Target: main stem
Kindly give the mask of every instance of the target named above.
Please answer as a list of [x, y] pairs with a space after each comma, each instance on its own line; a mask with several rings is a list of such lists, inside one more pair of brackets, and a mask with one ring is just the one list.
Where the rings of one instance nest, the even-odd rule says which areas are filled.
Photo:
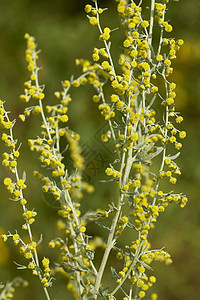
[[[113, 242], [113, 238], [115, 231], [116, 226], [121, 210], [121, 204], [123, 199], [123, 195], [122, 195], [118, 198], [120, 199], [117, 207], [117, 211], [115, 216], [112, 222], [111, 228], [109, 234], [107, 242], [107, 245], [103, 256], [99, 270], [97, 276], [95, 286], [95, 288], [98, 292], [101, 282], [102, 278], [110, 252], [113, 247], [114, 241]], [[95, 295], [94, 298], [95, 300], [97, 297], [97, 295]]]
[[152, 43], [153, 27], [154, 19], [154, 14], [155, 4], [155, 0], [151, 0], [151, 4], [150, 19], [149, 34], [148, 41], [148, 45], [150, 45], [151, 47]]

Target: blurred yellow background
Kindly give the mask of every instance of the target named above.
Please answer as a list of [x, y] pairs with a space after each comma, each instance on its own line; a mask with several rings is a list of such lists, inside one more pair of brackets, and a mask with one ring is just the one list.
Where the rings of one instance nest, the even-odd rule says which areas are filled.
[[[164, 247], [171, 254], [174, 262], [169, 268], [163, 264], [158, 263], [154, 265], [154, 271], [158, 279], [154, 287], [159, 293], [159, 299], [166, 300], [178, 300], [187, 299], [198, 300], [200, 296], [200, 181], [200, 70], [200, 0], [182, 0], [178, 2], [170, 0], [168, 18], [173, 26], [172, 37], [185, 39], [185, 44], [181, 49], [173, 66], [175, 70], [172, 79], [177, 85], [177, 109], [184, 117], [183, 129], [187, 131], [187, 135], [181, 155], [178, 159], [182, 171], [182, 175], [179, 179], [176, 189], [187, 195], [189, 199], [189, 203], [183, 210], [175, 206], [169, 207], [159, 220], [155, 229], [150, 235], [150, 240], [154, 249]], [[23, 84], [28, 78], [24, 56], [25, 46], [24, 35], [27, 31], [36, 38], [39, 48], [43, 50], [40, 54], [39, 65], [43, 68], [40, 73], [40, 82], [46, 84], [46, 101], [52, 104], [55, 99], [53, 92], [61, 89], [61, 80], [69, 79], [72, 74], [77, 75], [80, 71], [75, 65], [75, 58], [91, 59], [92, 48], [99, 44], [97, 30], [90, 25], [84, 12], [84, 5], [89, 2], [82, 0], [59, 0], [55, 1], [43, 0], [0, 0], [0, 98], [7, 101], [7, 109], [11, 111], [12, 118], [16, 118], [23, 110], [24, 106], [18, 99], [23, 90]], [[96, 188], [95, 194], [85, 197], [82, 204], [84, 211], [98, 207], [106, 206], [110, 194], [107, 186], [103, 189], [99, 181], [103, 176], [103, 170], [107, 163], [112, 157], [106, 148], [96, 142], [96, 136], [103, 125], [103, 120], [91, 99], [93, 90], [87, 86], [75, 90], [72, 95], [73, 99], [69, 109], [70, 126], [81, 135], [81, 143], [84, 148], [87, 143], [96, 154], [101, 153], [99, 165], [96, 169], [88, 165], [88, 169], [85, 175]], [[48, 256], [53, 260], [54, 252], [47, 247], [49, 239], [55, 237], [57, 232], [55, 226], [57, 217], [56, 209], [49, 205], [42, 195], [39, 182], [31, 175], [37, 164], [37, 156], [29, 151], [25, 139], [36, 137], [41, 117], [37, 116], [29, 119], [25, 126], [19, 119], [15, 127], [15, 137], [22, 141], [20, 164], [20, 171], [26, 170], [28, 188], [26, 194], [30, 209], [35, 208], [39, 214], [33, 227], [37, 237], [43, 232], [43, 243], [40, 247], [41, 257]], [[23, 264], [23, 258], [18, 255], [17, 248], [10, 243], [5, 244], [0, 240], [0, 281], [5, 282], [19, 274], [30, 281], [29, 287], [17, 291], [17, 299], [44, 299], [43, 291], [37, 278], [33, 278], [30, 271], [18, 271], [13, 261]], [[0, 224], [0, 231], [13, 231], [17, 228], [21, 229], [22, 221], [20, 209], [17, 203], [11, 202], [2, 182], [7, 173], [6, 169], [0, 168], [0, 186], [1, 192], [0, 209], [1, 213]], [[102, 17], [103, 24], [113, 28], [118, 27], [118, 19], [114, 12], [115, 0], [99, 0], [99, 6], [110, 8]], [[67, 280], [59, 275], [52, 289], [52, 299], [71, 299], [66, 288]], [[113, 43], [113, 56], [117, 59], [122, 38], [119, 30], [112, 33]], [[91, 227], [90, 233], [101, 234], [100, 229]], [[151, 0], [146, 0], [147, 6]]]

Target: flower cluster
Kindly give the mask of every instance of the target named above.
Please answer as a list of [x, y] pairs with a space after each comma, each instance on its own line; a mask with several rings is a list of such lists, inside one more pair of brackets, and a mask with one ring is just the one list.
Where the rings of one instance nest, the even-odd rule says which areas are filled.
[[17, 287], [21, 286], [26, 287], [28, 286], [28, 282], [19, 277], [17, 277], [12, 280], [13, 281], [7, 282], [5, 286], [4, 285], [0, 285], [0, 289], [4, 289], [0, 292], [0, 299], [3, 300], [8, 300], [13, 298], [16, 288]]
[[[25, 242], [18, 231], [2, 235], [4, 242], [10, 237], [28, 262], [23, 268], [27, 268], [40, 278], [47, 300], [50, 300], [48, 289], [52, 284], [52, 273], [61, 272], [67, 277], [68, 283], [67, 287], [76, 299], [96, 299], [100, 297], [111, 300], [115, 300], [119, 290], [124, 294], [123, 300], [134, 299], [142, 299], [146, 296], [154, 300], [158, 297], [156, 293], [149, 294], [149, 288], [156, 283], [156, 278], [152, 273], [151, 262], [156, 261], [165, 262], [166, 266], [172, 263], [171, 255], [162, 249], [152, 249], [149, 240], [149, 231], [154, 228], [158, 218], [170, 204], [175, 203], [183, 208], [188, 200], [184, 194], [171, 191], [171, 185], [175, 185], [181, 172], [176, 160], [182, 147], [182, 141], [186, 136], [186, 132], [178, 128], [183, 119], [175, 109], [176, 85], [169, 77], [173, 72], [173, 61], [183, 43], [181, 39], [176, 41], [167, 35], [174, 29], [166, 18], [168, 0], [157, 2], [151, 0], [150, 10], [144, 13], [142, 1], [137, 6], [133, 0], [117, 0], [117, 11], [122, 25], [125, 30], [122, 45], [122, 52], [117, 59], [113, 59], [111, 38], [115, 30], [108, 27], [102, 27], [100, 17], [107, 9], [99, 8], [97, 1], [93, 0], [93, 4], [87, 4], [85, 8], [90, 24], [98, 28], [101, 47], [93, 49], [91, 60], [76, 59], [76, 65], [82, 67], [82, 76], [62, 81], [62, 90], [54, 93], [56, 101], [55, 105], [44, 105], [45, 101], [44, 86], [39, 83], [37, 59], [39, 52], [33, 36], [25, 34], [27, 45], [26, 55], [27, 69], [30, 74], [29, 80], [25, 84], [24, 92], [19, 98], [27, 105], [19, 117], [23, 123], [30, 114], [41, 116], [41, 131], [36, 137], [28, 139], [29, 150], [37, 152], [42, 168], [34, 171], [34, 175], [41, 180], [43, 193], [52, 195], [56, 203], [58, 218], [57, 227], [62, 234], [49, 241], [49, 246], [59, 253], [54, 270], [50, 269], [50, 260], [45, 256], [40, 263], [36, 249], [42, 239], [36, 242], [33, 238], [31, 226], [34, 222], [37, 212], [27, 208], [27, 201], [24, 196], [26, 185], [26, 172], [19, 176], [18, 168], [19, 146], [13, 135], [13, 127], [16, 121], [10, 121], [8, 112], [5, 111], [3, 101], [0, 102], [0, 124], [4, 131], [1, 137], [9, 151], [3, 153], [3, 165], [13, 173], [13, 178], [6, 177], [3, 182], [13, 200], [19, 202], [22, 207], [23, 229], [28, 231], [29, 241]], [[112, 141], [114, 158], [105, 169], [106, 181], [115, 187], [114, 195], [108, 209], [104, 211], [98, 209], [94, 212], [82, 214], [80, 201], [84, 191], [90, 193], [94, 192], [93, 186], [83, 181], [82, 174], [85, 167], [81, 148], [79, 144], [80, 136], [69, 128], [68, 106], [71, 101], [71, 89], [87, 84], [94, 86], [95, 93], [92, 98], [109, 129], [101, 137], [102, 142]], [[112, 250], [120, 261], [117, 271], [112, 266], [111, 271], [116, 286], [111, 290], [103, 287], [102, 280]], [[106, 244], [100, 237], [89, 236], [87, 232], [87, 223], [106, 217], [108, 226], [97, 222], [101, 226], [109, 231]], [[127, 227], [133, 231], [133, 240], [122, 246], [120, 242], [121, 236], [127, 233]], [[95, 250], [99, 247], [103, 249], [103, 255], [99, 269], [94, 264]], [[67, 145], [63, 150], [63, 142]], [[149, 11], [149, 18], [145, 17]]]
[[[19, 265], [20, 268], [27, 268], [32, 270], [33, 274], [39, 276], [40, 280], [42, 280], [42, 273], [39, 266], [40, 266], [39, 261], [37, 250], [37, 246], [40, 244], [41, 240], [37, 242], [34, 240], [31, 225], [35, 222], [35, 218], [37, 214], [37, 212], [33, 210], [29, 210], [27, 207], [27, 201], [24, 196], [24, 191], [27, 187], [25, 183], [26, 179], [26, 175], [25, 170], [20, 178], [18, 168], [18, 159], [20, 155], [19, 146], [16, 139], [14, 139], [13, 128], [16, 121], [10, 121], [9, 117], [9, 113], [5, 110], [3, 101], [1, 101], [0, 105], [2, 120], [2, 128], [7, 132], [3, 132], [1, 137], [4, 142], [6, 147], [8, 148], [7, 152], [4, 152], [3, 155], [2, 165], [6, 167], [10, 171], [14, 174], [13, 178], [11, 177], [6, 177], [4, 180], [4, 184], [7, 190], [11, 195], [13, 201], [19, 202], [22, 208], [22, 217], [25, 223], [22, 225], [22, 229], [27, 231], [28, 239], [22, 238], [20, 234], [16, 231], [14, 234], [10, 233], [1, 235], [3, 240], [7, 241], [8, 238], [12, 238], [14, 244], [19, 246], [19, 251], [24, 257], [26, 259], [30, 261], [23, 266]], [[47, 284], [49, 285], [44, 285], [44, 290], [48, 298], [48, 292], [46, 288], [51, 284]], [[1, 299], [10, 299], [12, 296], [4, 296], [6, 297]], [[9, 126], [3, 124], [10, 124]]]
[[[139, 299], [144, 298], [148, 289], [155, 281], [155, 277], [148, 274], [149, 265], [153, 260], [164, 261], [169, 265], [172, 261], [169, 254], [162, 250], [151, 250], [148, 235], [150, 229], [154, 228], [157, 219], [170, 203], [177, 203], [183, 208], [188, 201], [186, 196], [166, 190], [166, 183], [160, 182], [166, 179], [171, 184], [176, 184], [177, 176], [181, 174], [180, 169], [175, 161], [182, 146], [181, 140], [186, 137], [185, 131], [180, 131], [177, 125], [184, 120], [175, 109], [176, 84], [167, 78], [173, 73], [172, 63], [184, 40], [175, 40], [164, 36], [164, 32], [169, 33], [174, 29], [165, 19], [168, 1], [157, 3], [152, 0], [149, 20], [143, 18], [143, 7], [134, 3], [133, 1], [122, 0], [117, 3], [117, 9], [122, 24], [125, 29], [125, 38], [123, 42], [123, 51], [118, 60], [118, 67], [114, 61], [111, 54], [110, 34], [114, 31], [108, 27], [102, 29], [97, 1], [94, 1], [94, 6], [86, 5], [85, 9], [88, 14], [90, 24], [98, 26], [100, 34], [99, 38], [104, 44], [101, 49], [94, 48], [92, 56], [94, 63], [92, 72], [96, 74], [96, 80], [93, 85], [97, 92], [93, 97], [93, 101], [98, 104], [98, 108], [109, 125], [109, 131], [102, 136], [102, 141], [107, 142], [111, 138], [115, 145], [116, 158], [104, 172], [110, 177], [109, 181], [115, 182], [119, 197], [116, 201], [116, 214], [111, 224], [111, 228], [104, 254], [95, 285], [95, 289], [99, 291], [104, 271], [110, 252], [117, 240], [128, 226], [136, 230], [137, 239], [130, 245], [126, 245], [124, 249], [118, 249], [117, 257], [124, 261], [122, 271], [112, 273], [116, 280], [117, 286], [110, 294], [109, 299], [114, 299], [116, 293], [123, 285], [126, 280], [130, 280], [130, 291], [124, 291], [125, 298], [135, 290], [135, 298]], [[159, 44], [154, 43], [154, 28], [157, 22], [160, 29]], [[111, 95], [104, 89], [107, 85], [111, 86]], [[152, 299], [157, 299], [156, 295], [152, 293]], [[160, 109], [155, 109], [155, 102], [156, 106], [160, 105]], [[127, 213], [127, 205], [129, 209], [129, 217]], [[154, 163], [153, 172], [150, 170]], [[95, 22], [90, 22], [93, 17]], [[122, 72], [118, 71], [120, 66]], [[136, 283], [136, 288], [132, 287]]]
[[[92, 78], [92, 73], [86, 80], [85, 73], [76, 79], [66, 80], [62, 82], [63, 92], [56, 91], [54, 94], [58, 103], [52, 106], [48, 105], [44, 108], [43, 99], [40, 95], [44, 95], [44, 88], [39, 83], [38, 72], [39, 68], [36, 62], [38, 57], [38, 53], [34, 38], [26, 33], [27, 45], [26, 53], [31, 56], [28, 66], [28, 70], [30, 73], [30, 80], [24, 84], [30, 88], [25, 91], [26, 95], [19, 96], [22, 100], [24, 96], [29, 97], [29, 101], [35, 104], [25, 108], [24, 114], [19, 116], [23, 122], [28, 115], [27, 112], [37, 114], [41, 116], [42, 123], [40, 135], [35, 139], [29, 139], [28, 144], [31, 151], [36, 151], [39, 155], [39, 160], [43, 168], [42, 172], [38, 171], [34, 171], [34, 176], [42, 180], [42, 189], [44, 193], [50, 193], [59, 204], [58, 215], [61, 219], [57, 222], [57, 227], [64, 230], [67, 239], [55, 238], [49, 243], [49, 247], [53, 248], [58, 247], [61, 254], [61, 267], [56, 269], [56, 271], [66, 270], [72, 274], [69, 278], [72, 282], [72, 286], [76, 285], [75, 289], [81, 289], [81, 293], [88, 294], [89, 288], [84, 288], [80, 286], [80, 281], [91, 282], [91, 272], [97, 272], [92, 262], [93, 256], [87, 248], [93, 240], [90, 240], [86, 233], [86, 221], [81, 215], [79, 200], [83, 197], [83, 190], [91, 194], [94, 190], [93, 186], [82, 180], [82, 172], [85, 167], [81, 148], [79, 145], [80, 136], [71, 130], [68, 125], [68, 105], [71, 101], [70, 88], [77, 87], [90, 81], [93, 83]], [[45, 258], [41, 261], [44, 268], [44, 273], [41, 273], [40, 279], [45, 289], [51, 285], [51, 272], [49, 266], [49, 260]], [[28, 211], [22, 215], [30, 223], [34, 219], [35, 211]], [[28, 265], [28, 269], [32, 269], [34, 274], [38, 271], [33, 262]], [[61, 149], [61, 141], [63, 138], [68, 145], [65, 149]], [[80, 64], [85, 68], [87, 64], [83, 61], [81, 61], [76, 64]], [[72, 169], [69, 170], [66, 165], [72, 162]], [[89, 270], [80, 276], [76, 272], [85, 271]], [[74, 281], [77, 278], [78, 284]], [[35, 91], [30, 93], [30, 89]], [[32, 67], [30, 68], [30, 61]], [[63, 155], [67, 152], [66, 156]]]

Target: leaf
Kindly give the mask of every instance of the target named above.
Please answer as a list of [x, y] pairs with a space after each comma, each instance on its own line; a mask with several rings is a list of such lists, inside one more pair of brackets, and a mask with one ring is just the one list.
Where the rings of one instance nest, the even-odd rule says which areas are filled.
[[81, 286], [85, 288], [86, 290], [86, 286], [82, 280], [80, 280], [80, 282]]
[[113, 276], [113, 278], [119, 278], [119, 276], [115, 269], [111, 266], [111, 272]]
[[151, 160], [155, 157], [159, 155], [163, 150], [163, 147], [157, 147], [156, 151], [145, 156], [145, 160]]
[[128, 224], [127, 222], [127, 227], [137, 230], [138, 230], [135, 226], [135, 225], [129, 222]]
[[143, 266], [147, 269], [152, 270], [154, 269], [147, 264], [143, 262]]
[[43, 237], [41, 233], [39, 241], [37, 243], [38, 246], [43, 240]]
[[132, 195], [138, 195], [139, 194], [138, 191], [134, 191], [136, 192], [128, 192], [125, 194], [127, 198], [128, 197], [132, 197]]
[[110, 210], [111, 213], [115, 208], [114, 209], [113, 204], [111, 205], [112, 204], [108, 204], [108, 206]]
[[89, 271], [89, 269], [85, 266], [81, 260], [82, 259], [77, 258], [77, 262], [79, 266], [84, 270], [82, 271]]
[[94, 295], [98, 295], [98, 292], [93, 285], [90, 285], [90, 293]]
[[138, 158], [143, 161], [146, 160], [146, 155], [149, 150], [153, 148], [154, 144], [155, 143], [151, 143], [145, 147], [144, 148], [142, 151], [142, 152], [139, 153]]
[[107, 226], [101, 223], [96, 221], [95, 223], [101, 227], [105, 229], [110, 230]]
[[146, 142], [138, 144], [137, 144], [132, 148], [137, 150], [140, 149], [141, 149], [144, 145], [145, 147]]
[[154, 95], [146, 110], [148, 111], [150, 109], [154, 102], [156, 98], [156, 95]]
[[175, 160], [180, 154], [180, 152], [176, 153], [175, 155], [171, 156], [168, 157], [172, 160]]
[[56, 266], [61, 268], [67, 273], [72, 273], [72, 271], [67, 269], [66, 267], [60, 264], [56, 263], [55, 264]]
[[87, 249], [86, 251], [88, 259], [93, 260], [94, 259], [94, 255], [96, 253], [92, 250], [89, 250]]
[[[81, 272], [85, 270], [83, 270], [74, 264], [65, 262], [63, 262], [61, 266], [60, 264], [61, 268], [62, 266], [66, 267], [64, 266], [71, 268], [73, 272], [74, 271], [78, 271]], [[70, 272], [70, 270], [67, 271]]]
[[23, 171], [22, 179], [25, 184], [26, 178], [26, 173], [27, 172]]
[[88, 215], [85, 217], [92, 219], [97, 219], [101, 217], [105, 217], [106, 216], [102, 213], [98, 212], [98, 213], [90, 215]]
[[99, 291], [102, 296], [105, 297], [107, 296], [109, 291], [109, 287], [107, 287], [103, 289], [102, 288], [101, 286], [99, 290]]
[[142, 207], [144, 211], [145, 212], [149, 212], [149, 211], [146, 206], [142, 205]]
[[27, 269], [27, 267], [23, 265], [19, 264], [18, 263], [14, 261], [14, 263], [18, 266], [17, 269]]

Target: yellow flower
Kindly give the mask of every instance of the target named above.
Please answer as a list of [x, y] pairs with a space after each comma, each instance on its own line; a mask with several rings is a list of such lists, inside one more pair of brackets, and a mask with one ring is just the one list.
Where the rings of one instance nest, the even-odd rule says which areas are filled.
[[15, 241], [19, 240], [19, 233], [18, 235], [17, 233], [13, 235], [13, 241]]
[[122, 223], [127, 223], [128, 221], [128, 217], [124, 216], [121, 218]]
[[173, 27], [169, 24], [168, 24], [164, 26], [166, 32], [171, 32], [173, 29]]
[[59, 117], [59, 120], [64, 123], [65, 122], [67, 122], [69, 118], [68, 117], [67, 115], [61, 115], [63, 116]]
[[174, 143], [176, 141], [176, 137], [172, 136], [171, 136], [169, 140], [170, 140], [171, 143]]
[[131, 44], [130, 40], [126, 39], [125, 41], [124, 39], [123, 46], [126, 48], [128, 48]]
[[110, 176], [113, 175], [113, 170], [111, 168], [107, 168], [105, 171], [106, 175]]
[[180, 46], [184, 44], [184, 42], [181, 38], [179, 41], [178, 39], [178, 45]]
[[86, 227], [85, 226], [81, 226], [79, 230], [82, 234], [83, 233], [86, 231]]
[[5, 178], [4, 181], [4, 185], [8, 186], [9, 185], [13, 182], [12, 181], [10, 178]]
[[169, 87], [172, 91], [173, 90], [176, 88], [176, 84], [172, 82], [173, 83], [170, 83]]
[[171, 182], [169, 183], [176, 184], [177, 180], [177, 179], [173, 177], [172, 178], [171, 177], [169, 181]]
[[19, 157], [20, 154], [19, 151], [14, 151], [14, 155], [16, 158]]
[[158, 55], [156, 58], [156, 59], [158, 62], [162, 61], [163, 57], [162, 55]]
[[1, 237], [5, 243], [7, 240], [7, 236], [4, 234], [2, 234]]
[[45, 96], [44, 93], [40, 93], [39, 96], [40, 101], [41, 100], [44, 99]]
[[134, 49], [135, 50], [132, 50], [130, 54], [132, 58], [133, 57], [136, 57], [138, 53], [138, 51]]
[[158, 295], [156, 293], [152, 293], [154, 294], [151, 294], [151, 300], [157, 300], [158, 299]]
[[170, 97], [166, 100], [166, 104], [170, 106], [170, 105], [174, 104], [174, 99]]
[[139, 33], [137, 31], [133, 31], [135, 32], [132, 32], [132, 36], [135, 40], [136, 39], [139, 37]]
[[92, 56], [92, 57], [94, 61], [98, 61], [100, 58], [98, 54], [94, 53]]
[[177, 143], [175, 146], [176, 149], [179, 150], [182, 148], [182, 144], [181, 143]]
[[33, 270], [35, 267], [35, 265], [34, 264], [30, 262], [28, 265], [28, 268]]
[[149, 22], [144, 20], [144, 21], [141, 22], [141, 26], [144, 28], [147, 28], [149, 26]]
[[151, 88], [151, 92], [154, 93], [158, 92], [158, 87], [154, 86]]
[[101, 65], [104, 70], [109, 71], [113, 68], [110, 66], [108, 61], [103, 61]]
[[167, 60], [164, 60], [164, 64], [167, 68], [168, 67], [171, 65], [171, 61], [169, 59], [165, 59]]
[[183, 139], [186, 137], [186, 132], [185, 131], [181, 131], [179, 134], [179, 136], [182, 140]]
[[86, 13], [90, 13], [92, 9], [92, 6], [88, 4], [85, 6], [85, 11]]
[[97, 26], [99, 22], [96, 17], [90, 17], [89, 21], [91, 25], [95, 26], [96, 24]]
[[147, 71], [147, 69], [148, 71], [150, 67], [148, 63], [144, 62], [143, 64], [142, 62], [142, 68]]
[[166, 158], [165, 161], [165, 162], [168, 166], [171, 162], [171, 159], [170, 158]]
[[48, 268], [49, 267], [49, 263], [50, 263], [49, 259], [44, 257], [42, 261], [42, 264], [44, 268]]
[[181, 123], [183, 121], [183, 117], [180, 116], [176, 118], [176, 123]]
[[24, 183], [22, 179], [21, 179], [17, 181], [17, 185], [20, 187], [22, 187]]
[[138, 295], [140, 298], [144, 298], [146, 294], [144, 291], [140, 291], [138, 294]]
[[156, 277], [155, 276], [151, 276], [150, 275], [149, 280], [151, 283], [155, 283], [156, 281]]

